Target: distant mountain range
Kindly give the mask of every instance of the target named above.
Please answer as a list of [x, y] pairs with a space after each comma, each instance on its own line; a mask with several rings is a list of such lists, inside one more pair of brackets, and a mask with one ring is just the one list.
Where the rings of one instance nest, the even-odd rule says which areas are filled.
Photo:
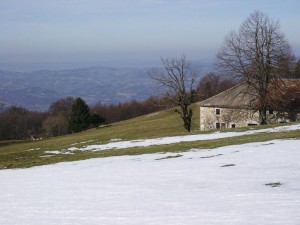
[[8, 106], [13, 105], [21, 106], [29, 109], [43, 111], [47, 110], [50, 104], [55, 101], [66, 96], [81, 97], [90, 105], [100, 102], [107, 103], [117, 103], [132, 100], [144, 100], [157, 91], [155, 83], [148, 76], [148, 68], [114, 68], [94, 67], [90, 68], [63, 70], [45, 70], [30, 72], [13, 72], [0, 70], [0, 102]]
[[[99, 102], [117, 104], [132, 100], [144, 100], [153, 95], [157, 94], [157, 84], [147, 75], [150, 68], [102, 67], [91, 67], [89, 68], [54, 70], [41, 70], [30, 72], [15, 72], [4, 70], [0, 70], [0, 105], [11, 106], [21, 106], [31, 110], [46, 111], [51, 103], [61, 98], [69, 96], [83, 98], [90, 106]], [[193, 67], [199, 67], [204, 75], [212, 70], [211, 61], [200, 63], [193, 63]]]

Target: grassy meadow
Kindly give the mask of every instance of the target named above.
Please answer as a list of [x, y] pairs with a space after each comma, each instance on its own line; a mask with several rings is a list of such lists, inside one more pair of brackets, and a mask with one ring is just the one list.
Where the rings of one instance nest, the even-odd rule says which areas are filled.
[[[214, 148], [227, 145], [239, 144], [258, 141], [265, 141], [274, 139], [291, 138], [300, 138], [300, 131], [291, 131], [287, 132], [262, 134], [205, 141], [185, 142], [184, 143], [145, 147], [123, 149], [117, 150], [110, 150], [97, 152], [79, 151], [74, 151], [74, 154], [59, 154], [46, 157], [45, 151], [63, 150], [72, 147], [81, 147], [93, 144], [104, 144], [113, 139], [130, 140], [182, 135], [186, 134], [183, 129], [182, 122], [179, 115], [169, 110], [167, 110], [124, 121], [115, 123], [103, 128], [93, 129], [78, 133], [54, 138], [45, 139], [37, 141], [9, 142], [0, 142], [0, 169], [19, 168], [25, 168], [67, 161], [73, 161], [87, 159], [97, 157], [104, 157], [124, 155], [134, 155], [161, 152], [179, 152], [186, 151], [192, 148]], [[199, 108], [197, 104], [193, 105], [194, 111], [192, 131], [190, 134], [199, 134]], [[243, 131], [251, 128], [243, 128], [241, 129], [235, 129], [235, 131]], [[256, 129], [266, 128], [266, 126], [257, 126]], [[231, 128], [222, 132], [232, 131]]]

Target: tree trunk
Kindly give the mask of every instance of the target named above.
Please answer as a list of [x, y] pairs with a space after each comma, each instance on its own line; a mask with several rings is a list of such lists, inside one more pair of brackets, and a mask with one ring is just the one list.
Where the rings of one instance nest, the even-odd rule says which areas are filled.
[[261, 126], [262, 125], [266, 125], [267, 123], [267, 110], [268, 109], [264, 108], [260, 110], [259, 109], [260, 121]]
[[191, 130], [191, 125], [192, 113], [192, 109], [187, 110], [186, 108], [182, 113], [181, 117], [182, 117], [184, 123], [184, 127], [186, 132], [190, 132]]

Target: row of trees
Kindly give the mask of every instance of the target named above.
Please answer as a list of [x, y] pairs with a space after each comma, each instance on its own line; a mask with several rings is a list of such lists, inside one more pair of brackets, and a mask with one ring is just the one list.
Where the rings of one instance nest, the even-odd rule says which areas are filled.
[[84, 101], [80, 98], [75, 99], [71, 97], [67, 97], [59, 100], [50, 106], [48, 112], [41, 112], [31, 111], [21, 107], [10, 107], [4, 110], [0, 114], [0, 140], [8, 140], [37, 139], [47, 136], [56, 136], [74, 132], [78, 132], [90, 127], [98, 125], [97, 123], [103, 122], [103, 119], [99, 116], [90, 113], [89, 108]]
[[21, 107], [11, 107], [4, 110], [0, 113], [0, 140], [15, 140], [26, 139], [30, 138], [33, 133], [37, 137], [41, 137], [40, 134], [43, 134], [43, 130], [42, 123], [47, 118], [47, 113], [37, 112], [33, 112]]
[[93, 111], [98, 114], [103, 116], [105, 119], [105, 123], [108, 124], [115, 122], [116, 122], [133, 118], [144, 115], [154, 112], [162, 110], [167, 108], [167, 106], [163, 104], [160, 103], [162, 103], [161, 99], [157, 97], [152, 96], [147, 99], [147, 100], [139, 102], [135, 100], [130, 101], [128, 102], [116, 104], [103, 104], [100, 102], [94, 106], [92, 108]]
[[46, 137], [58, 136], [81, 131], [98, 126], [104, 123], [111, 123], [132, 118], [163, 109], [164, 107], [156, 103], [159, 101], [154, 97], [151, 97], [145, 101], [140, 102], [134, 101], [122, 103], [116, 105], [112, 104], [108, 105], [99, 103], [90, 108], [81, 98], [65, 97], [51, 104], [47, 112], [38, 112], [15, 106], [6, 108], [2, 107], [0, 111], [0, 140], [10, 140], [35, 139]]

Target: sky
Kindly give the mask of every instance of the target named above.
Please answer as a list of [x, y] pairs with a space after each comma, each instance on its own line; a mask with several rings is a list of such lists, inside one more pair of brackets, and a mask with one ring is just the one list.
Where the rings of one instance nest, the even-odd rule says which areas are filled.
[[296, 56], [300, 57], [300, 0], [159, 0], [24, 0], [0, 0], [0, 69], [20, 70], [25, 69], [37, 69], [37, 64], [44, 69], [62, 66], [67, 66], [71, 67], [116, 65], [127, 66], [144, 66], [159, 62], [161, 57], [175, 57], [184, 54], [189, 60], [198, 62], [205, 61], [213, 61], [224, 40], [225, 35], [233, 30], [237, 30], [243, 21], [255, 10], [259, 10], [265, 13], [271, 18], [280, 22], [281, 30], [286, 36]]

